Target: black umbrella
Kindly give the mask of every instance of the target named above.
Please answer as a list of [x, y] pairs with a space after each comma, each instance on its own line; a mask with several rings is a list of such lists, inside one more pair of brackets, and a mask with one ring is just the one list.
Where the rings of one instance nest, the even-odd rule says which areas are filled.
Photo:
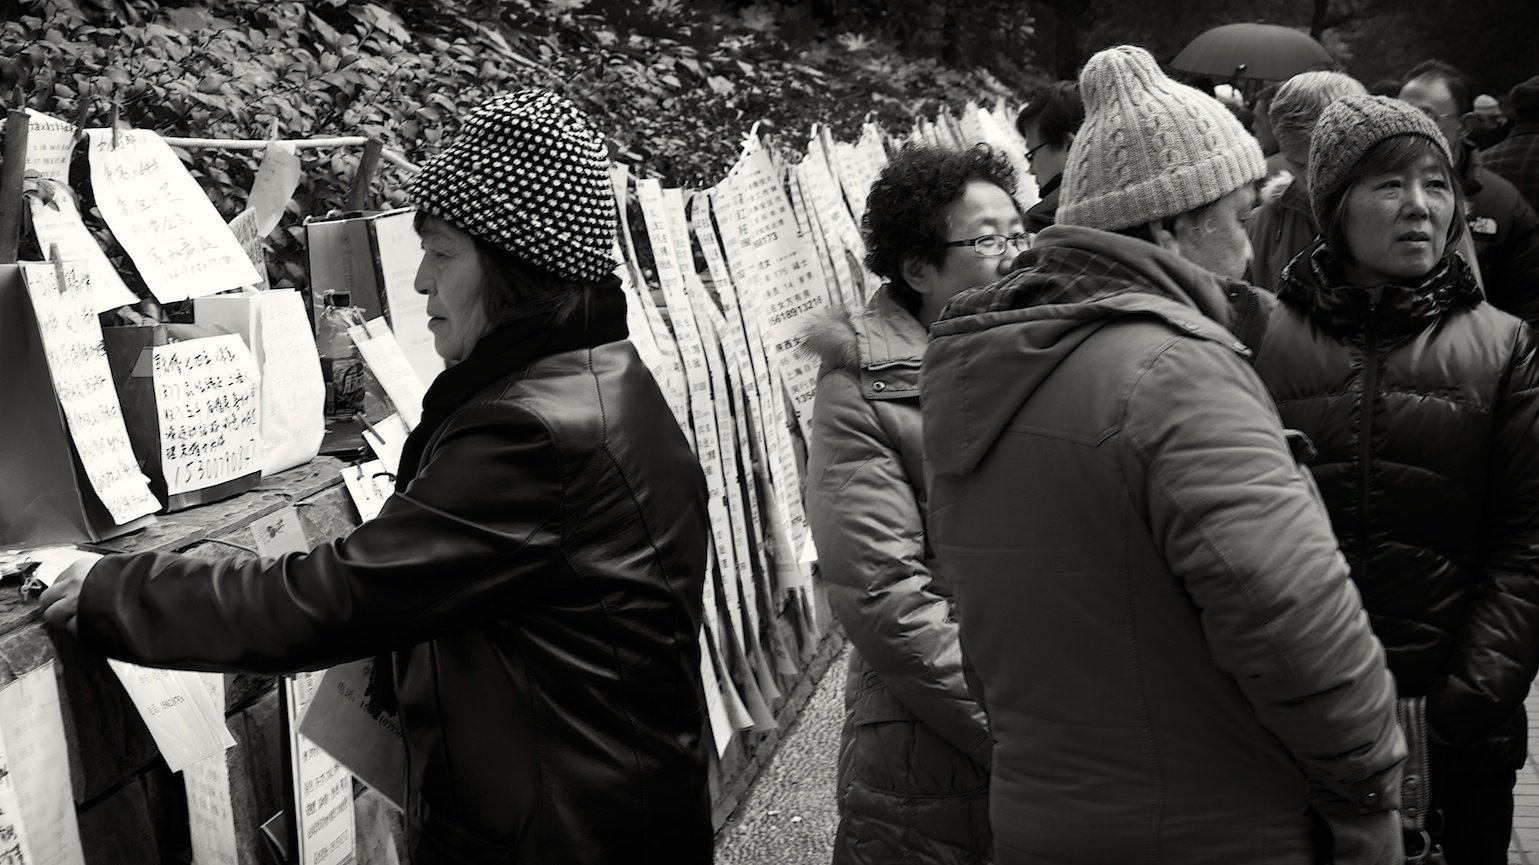
[[1266, 81], [1284, 80], [1317, 64], [1332, 64], [1335, 60], [1322, 45], [1308, 34], [1284, 26], [1256, 23], [1236, 23], [1215, 27], [1199, 35], [1180, 52], [1171, 64], [1172, 68], [1185, 73], [1210, 77], [1221, 81], [1239, 79]]

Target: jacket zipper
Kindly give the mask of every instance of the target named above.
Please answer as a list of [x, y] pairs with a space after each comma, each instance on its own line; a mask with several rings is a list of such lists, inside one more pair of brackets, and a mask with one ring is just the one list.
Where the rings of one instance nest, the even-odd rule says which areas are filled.
[[1364, 364], [1363, 389], [1360, 407], [1359, 459], [1360, 463], [1360, 497], [1358, 575], [1359, 581], [1366, 577], [1369, 548], [1370, 469], [1373, 407], [1376, 395], [1377, 345], [1376, 310], [1379, 301], [1377, 289], [1372, 289], [1369, 301]]

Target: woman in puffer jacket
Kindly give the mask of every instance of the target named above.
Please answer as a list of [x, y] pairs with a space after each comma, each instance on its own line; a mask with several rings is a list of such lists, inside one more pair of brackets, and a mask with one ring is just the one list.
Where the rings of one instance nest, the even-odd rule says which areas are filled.
[[949, 583], [935, 567], [925, 533], [927, 511], [920, 422], [919, 368], [931, 323], [954, 294], [1004, 277], [1024, 241], [1022, 219], [1011, 198], [1016, 179], [1004, 157], [983, 148], [961, 152], [912, 146], [897, 154], [872, 186], [863, 222], [870, 270], [888, 280], [862, 311], [834, 313], [813, 323], [806, 344], [823, 359], [809, 450], [808, 514], [833, 609], [852, 644], [838, 780], [839, 823], [834, 863], [980, 863], [990, 861], [992, 842], [988, 821], [988, 784], [992, 745], [983, 714], [966, 687]]
[[1277, 402], [1284, 424], [1308, 434], [1318, 453], [1309, 463], [1411, 721], [1424, 706], [1434, 815], [1427, 822], [1452, 865], [1504, 862], [1512, 825], [1514, 772], [1523, 763], [1526, 725], [1522, 704], [1539, 665], [1539, 373], [1535, 337], [1524, 323], [1484, 302], [1465, 260], [1453, 251], [1463, 231], [1462, 202], [1446, 142], [1432, 120], [1410, 105], [1382, 97], [1350, 96], [1330, 105], [1317, 124], [1309, 157], [1309, 193], [1322, 238], [1288, 264], [1255, 367]]

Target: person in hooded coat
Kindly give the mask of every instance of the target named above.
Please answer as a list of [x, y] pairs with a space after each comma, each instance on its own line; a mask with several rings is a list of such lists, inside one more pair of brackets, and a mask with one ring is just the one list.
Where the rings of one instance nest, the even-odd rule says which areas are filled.
[[1396, 863], [1404, 856], [1396, 804], [1405, 744], [1397, 722], [1394, 686], [1319, 498], [1249, 361], [1263, 299], [1238, 281], [1250, 254], [1244, 224], [1265, 166], [1258, 144], [1220, 103], [1166, 77], [1144, 49], [1125, 45], [1093, 55], [1080, 76], [1087, 114], [1066, 169], [1057, 226], [1044, 230], [1007, 280], [957, 297], [934, 325], [921, 374], [924, 449], [932, 465], [929, 536], [955, 590], [966, 673], [995, 741], [989, 810], [999, 865], [1086, 863]]
[[1004, 156], [981, 146], [966, 151], [911, 145], [898, 152], [872, 185], [863, 219], [868, 268], [886, 280], [862, 310], [832, 312], [809, 327], [806, 345], [823, 360], [814, 406], [806, 504], [831, 607], [851, 643], [837, 789], [840, 819], [832, 861], [857, 865], [904, 862], [938, 865], [988, 862], [992, 852], [987, 813], [988, 772], [993, 747], [983, 715], [964, 682], [949, 578], [935, 565], [926, 530], [927, 492], [920, 428], [919, 366], [930, 323], [957, 293], [1000, 279], [1024, 243], [1022, 218], [1012, 199], [1016, 177]]

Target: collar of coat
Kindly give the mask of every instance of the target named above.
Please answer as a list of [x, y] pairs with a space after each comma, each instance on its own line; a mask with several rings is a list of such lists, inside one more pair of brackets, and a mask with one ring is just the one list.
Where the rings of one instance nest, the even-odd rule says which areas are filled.
[[1452, 308], [1480, 302], [1482, 295], [1472, 271], [1451, 247], [1428, 276], [1413, 283], [1387, 283], [1377, 286], [1356, 286], [1349, 284], [1339, 259], [1325, 241], [1318, 241], [1285, 268], [1279, 290], [1279, 300], [1300, 309], [1330, 330], [1348, 332], [1361, 331], [1372, 316], [1379, 332], [1389, 336], [1419, 332]]
[[852, 314], [842, 307], [836, 307], [814, 318], [803, 331], [802, 353], [818, 357], [826, 371], [830, 369], [846, 369], [858, 375], [863, 395], [869, 399], [894, 399], [918, 396], [920, 363], [930, 335], [888, 285], [884, 285], [874, 293], [864, 308]]

